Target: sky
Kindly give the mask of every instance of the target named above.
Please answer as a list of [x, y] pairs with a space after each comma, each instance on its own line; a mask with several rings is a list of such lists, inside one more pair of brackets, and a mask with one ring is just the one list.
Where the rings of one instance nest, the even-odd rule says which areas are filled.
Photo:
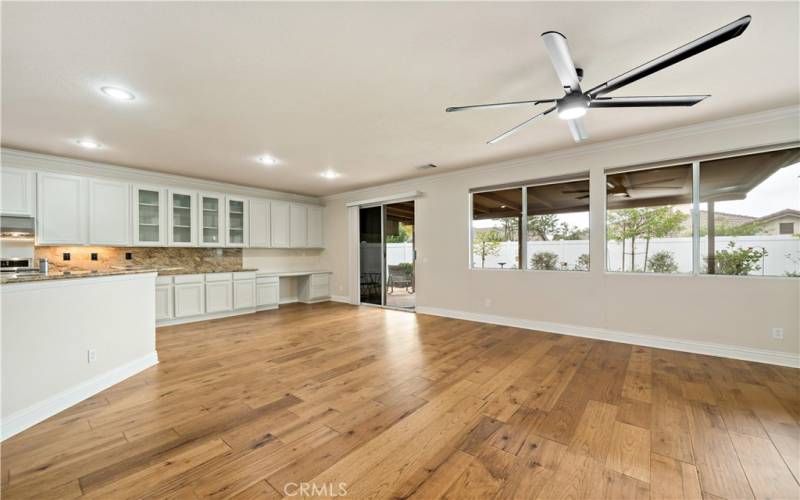
[[[800, 162], [783, 168], [768, 178], [748, 193], [745, 199], [720, 202], [716, 203], [715, 210], [719, 212], [760, 217], [788, 208], [800, 210]], [[558, 219], [578, 228], [588, 227], [589, 219], [587, 213], [560, 214]], [[494, 223], [490, 220], [473, 221], [473, 227], [480, 228], [492, 227]], [[700, 206], [704, 208], [705, 203]]]

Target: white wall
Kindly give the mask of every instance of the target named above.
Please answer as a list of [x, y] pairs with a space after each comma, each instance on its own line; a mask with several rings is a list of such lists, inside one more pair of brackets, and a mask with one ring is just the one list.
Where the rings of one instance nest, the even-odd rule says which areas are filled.
[[[1, 285], [2, 313], [0, 328], [2, 351], [2, 437], [7, 437], [82, 400], [156, 362], [155, 343], [155, 273], [54, 280]], [[96, 361], [90, 364], [87, 355], [89, 349], [96, 350]]]
[[[800, 140], [800, 108], [787, 108], [607, 143], [581, 145], [561, 152], [387, 185], [326, 197], [326, 249], [323, 254], [323, 267], [333, 270], [331, 288], [333, 295], [348, 295], [348, 260], [346, 203], [417, 190], [424, 193], [416, 202], [415, 239], [417, 253], [417, 302], [419, 311], [443, 310], [594, 329], [600, 332], [617, 332], [731, 346], [788, 353], [793, 361], [800, 348], [800, 280], [789, 278], [607, 274], [600, 265], [587, 272], [574, 273], [497, 270], [470, 270], [469, 214], [468, 192], [471, 188], [590, 170], [591, 187], [591, 234], [604, 235], [604, 169], [743, 148]], [[604, 238], [591, 239], [592, 260], [603, 262]], [[771, 336], [771, 327], [784, 327], [784, 340], [774, 340]], [[511, 140], [535, 140], [535, 134], [525, 133]]]

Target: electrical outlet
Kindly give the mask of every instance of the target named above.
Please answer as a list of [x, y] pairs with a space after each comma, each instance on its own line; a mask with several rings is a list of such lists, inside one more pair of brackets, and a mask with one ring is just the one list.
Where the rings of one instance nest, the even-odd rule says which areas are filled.
[[776, 328], [772, 328], [772, 338], [778, 340], [783, 340], [784, 336], [784, 332], [783, 328], [775, 327]]
[[491, 308], [492, 306], [492, 299], [488, 298], [486, 298], [484, 302], [485, 307], [487, 308]]
[[93, 251], [90, 255], [91, 260], [93, 261], [97, 261], [98, 259], [98, 253], [94, 252]]
[[87, 351], [87, 359], [90, 364], [95, 362], [97, 358], [97, 354], [95, 350], [91, 349]]

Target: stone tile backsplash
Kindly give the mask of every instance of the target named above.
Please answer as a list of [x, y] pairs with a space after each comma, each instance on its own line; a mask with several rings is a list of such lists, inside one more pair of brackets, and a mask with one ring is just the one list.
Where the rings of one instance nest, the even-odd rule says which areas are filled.
[[[40, 246], [35, 248], [35, 259], [47, 258], [51, 270], [56, 271], [79, 270], [107, 270], [115, 266], [138, 266], [158, 268], [171, 267], [195, 268], [208, 270], [238, 268], [242, 268], [242, 248], [185, 248], [163, 247], [136, 247]], [[70, 260], [64, 260], [64, 253], [70, 253]], [[126, 260], [126, 253], [132, 253], [132, 259]], [[97, 260], [91, 260], [92, 253], [97, 253]]]

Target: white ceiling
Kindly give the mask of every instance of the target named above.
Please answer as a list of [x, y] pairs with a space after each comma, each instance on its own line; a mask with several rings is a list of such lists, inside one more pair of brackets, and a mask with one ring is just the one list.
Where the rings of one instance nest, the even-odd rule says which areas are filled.
[[[584, 69], [586, 89], [749, 13], [754, 19], [744, 35], [614, 93], [620, 95], [713, 94], [694, 108], [593, 110], [586, 117], [590, 143], [799, 103], [798, 2], [594, 3], [545, 2], [541, 3], [13, 3], [2, 3], [2, 142], [4, 146], [312, 195], [323, 195], [423, 174], [415, 167], [434, 162], [440, 172], [572, 146], [567, 126], [553, 115], [495, 146], [484, 142], [532, 115], [532, 108], [443, 113], [446, 106], [560, 96], [560, 87], [539, 36], [542, 31], [557, 30], [567, 35], [576, 64]], [[113, 101], [98, 93], [101, 85], [118, 85], [132, 90], [138, 98], [132, 102]], [[91, 137], [105, 146], [96, 152], [79, 148], [74, 140]], [[277, 167], [264, 167], [253, 160], [265, 152], [283, 160]], [[318, 174], [329, 167], [343, 174], [336, 180], [322, 179]]]

